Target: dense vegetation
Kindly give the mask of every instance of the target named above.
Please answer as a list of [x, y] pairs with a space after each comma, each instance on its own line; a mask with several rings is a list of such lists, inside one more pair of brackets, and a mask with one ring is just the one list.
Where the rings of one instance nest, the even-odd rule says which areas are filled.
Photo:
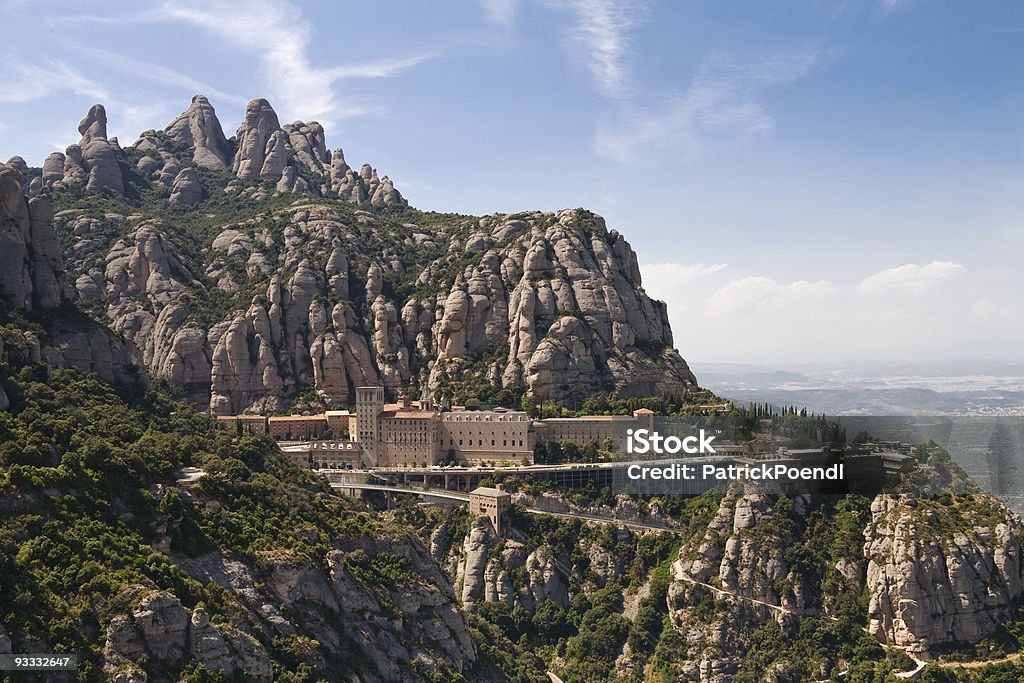
[[[12, 407], [0, 415], [0, 619], [17, 652], [37, 650], [78, 654], [78, 680], [100, 680], [106, 626], [114, 616], [129, 612], [141, 594], [161, 590], [175, 594], [188, 609], [203, 605], [215, 623], [228, 622], [246, 610], [238, 594], [192, 578], [180, 567], [180, 560], [212, 551], [245, 561], [259, 577], [261, 558], [270, 553], [291, 562], [322, 566], [326, 554], [347, 539], [401, 537], [405, 532], [353, 507], [314, 476], [293, 466], [269, 440], [218, 429], [210, 419], [156, 391], [139, 398], [124, 397], [94, 378], [64, 369], [47, 378], [44, 368], [29, 365], [16, 372], [5, 369], [1, 378]], [[317, 680], [330, 667], [332, 681], [359, 664], [357, 659], [301, 636], [271, 637], [255, 632], [272, 658], [276, 680]], [[397, 585], [421, 585], [426, 579], [411, 571], [407, 559], [384, 552], [371, 555], [359, 550], [346, 554], [345, 565], [368, 590], [383, 592]], [[205, 467], [206, 475], [191, 484], [178, 483], [178, 471], [187, 466]], [[208, 676], [183, 660], [179, 669], [162, 672], [169, 677]]]

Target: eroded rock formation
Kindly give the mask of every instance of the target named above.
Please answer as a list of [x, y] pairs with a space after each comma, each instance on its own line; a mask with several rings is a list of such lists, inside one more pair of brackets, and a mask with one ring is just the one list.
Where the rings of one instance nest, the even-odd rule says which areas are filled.
[[[57, 237], [53, 227], [53, 213], [49, 200], [44, 197], [25, 198], [20, 173], [0, 163], [0, 295], [11, 308], [27, 314], [38, 314], [58, 308], [75, 300], [75, 288], [68, 283]], [[96, 374], [106, 381], [119, 386], [136, 385], [144, 380], [141, 360], [134, 346], [99, 324], [89, 320], [69, 306], [66, 314], [40, 316], [45, 333], [41, 338], [30, 332], [7, 334], [0, 344], [0, 356], [13, 366], [42, 361], [52, 368], [73, 367]], [[6, 406], [6, 396], [0, 396], [0, 405]]]
[[[675, 348], [664, 305], [644, 294], [636, 256], [623, 237], [597, 216], [581, 210], [500, 215], [422, 226], [361, 209], [352, 211], [349, 202], [375, 209], [407, 204], [390, 179], [366, 163], [354, 172], [340, 150], [329, 151], [321, 124], [298, 121], [282, 126], [269, 101], [251, 100], [234, 139], [227, 141], [208, 99], [197, 95], [186, 110], [161, 132], [147, 130], [126, 153], [106, 137], [106, 112], [97, 104], [81, 122], [81, 143], [49, 156], [37, 176], [40, 186], [55, 191], [76, 182], [92, 190], [124, 192], [121, 164], [132, 168], [131, 179], [163, 194], [178, 212], [167, 215], [70, 209], [55, 218], [59, 229], [68, 231], [71, 246], [65, 254], [78, 296], [104, 321], [138, 345], [151, 372], [188, 388], [193, 400], [219, 413], [280, 408], [311, 386], [325, 404], [351, 403], [355, 385], [382, 383], [391, 394], [410, 384], [442, 391], [451, 383], [481, 377], [496, 390], [527, 391], [544, 400], [570, 400], [612, 390], [625, 397], [693, 389], [696, 381]], [[254, 202], [272, 195], [303, 195], [293, 206], [221, 224], [216, 213], [193, 216], [191, 233], [177, 223], [182, 211], [199, 212], [208, 197]], [[36, 291], [53, 301], [53, 284], [41, 267]], [[23, 271], [7, 270], [14, 296], [24, 295]], [[38, 258], [54, 260], [56, 243], [40, 249]]]

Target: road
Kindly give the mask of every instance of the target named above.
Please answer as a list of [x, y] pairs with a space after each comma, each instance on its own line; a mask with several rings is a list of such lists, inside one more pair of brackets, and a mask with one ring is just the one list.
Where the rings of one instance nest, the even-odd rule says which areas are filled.
[[[341, 489], [354, 489], [418, 495], [418, 496], [431, 497], [468, 502], [469, 494], [467, 493], [437, 489], [428, 489], [397, 487], [393, 487], [371, 484], [358, 484], [336, 483], [331, 482], [331, 487]], [[610, 517], [567, 511], [554, 511], [526, 506], [525, 511], [530, 514], [544, 514], [564, 518], [572, 518], [603, 523], [612, 523], [636, 530], [645, 531], [673, 531], [671, 527], [623, 520]]]

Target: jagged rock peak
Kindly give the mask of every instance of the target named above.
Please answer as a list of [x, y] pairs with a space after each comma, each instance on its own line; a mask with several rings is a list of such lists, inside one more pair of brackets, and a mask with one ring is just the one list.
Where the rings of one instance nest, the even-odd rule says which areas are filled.
[[118, 159], [123, 157], [123, 153], [115, 140], [107, 141], [107, 119], [105, 109], [100, 103], [92, 106], [77, 128], [82, 137], [78, 145], [68, 146], [63, 179], [63, 185], [79, 184], [84, 181], [88, 190], [95, 191], [109, 190], [119, 194], [124, 193], [124, 182]]
[[198, 94], [193, 97], [189, 108], [166, 126], [165, 131], [169, 137], [185, 145], [193, 148], [193, 159], [197, 166], [215, 171], [225, 170], [230, 163], [228, 142], [213, 107], [204, 95]]
[[331, 163], [331, 155], [326, 146], [325, 132], [321, 124], [315, 121], [309, 122], [296, 121], [284, 126], [283, 130], [288, 133], [289, 141], [297, 159], [310, 168], [322, 170]]
[[91, 107], [86, 115], [79, 123], [78, 130], [82, 138], [81, 145], [85, 145], [88, 142], [94, 139], [107, 140], [107, 118], [104, 106], [101, 104], [96, 104]]
[[48, 201], [42, 197], [29, 201], [24, 197], [21, 174], [15, 169], [0, 163], [0, 296], [17, 310], [30, 311], [33, 307], [50, 308], [58, 306], [62, 299], [61, 278], [63, 270], [57, 239], [49, 222], [53, 214]]
[[238, 150], [232, 163], [232, 172], [241, 177], [251, 177], [263, 174], [265, 160], [268, 154], [268, 143], [275, 132], [280, 131], [281, 127], [276, 113], [268, 101], [261, 97], [250, 101], [247, 105], [244, 120], [237, 130]]

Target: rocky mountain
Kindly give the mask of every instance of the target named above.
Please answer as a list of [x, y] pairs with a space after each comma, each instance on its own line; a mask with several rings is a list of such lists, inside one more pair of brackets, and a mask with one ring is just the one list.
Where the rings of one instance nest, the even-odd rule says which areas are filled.
[[82, 143], [48, 157], [40, 171], [19, 160], [28, 194], [52, 197], [63, 254], [82, 306], [137, 345], [151, 374], [187, 390], [188, 398], [216, 413], [283, 409], [298, 396], [326, 405], [351, 403], [355, 386], [381, 382], [390, 394], [407, 385], [455, 398], [477, 397], [515, 403], [524, 392], [545, 400], [573, 401], [601, 391], [628, 397], [696, 388], [695, 378], [677, 352], [664, 304], [645, 295], [636, 256], [626, 240], [597, 216], [582, 209], [474, 217], [412, 210], [390, 180], [365, 163], [358, 172], [349, 167], [341, 150], [327, 150], [323, 128], [316, 122], [281, 123], [267, 100], [252, 100], [234, 137], [227, 139], [208, 99], [196, 95], [188, 109], [161, 131], [148, 130], [129, 148], [107, 139], [104, 107], [95, 105], [80, 125]]

